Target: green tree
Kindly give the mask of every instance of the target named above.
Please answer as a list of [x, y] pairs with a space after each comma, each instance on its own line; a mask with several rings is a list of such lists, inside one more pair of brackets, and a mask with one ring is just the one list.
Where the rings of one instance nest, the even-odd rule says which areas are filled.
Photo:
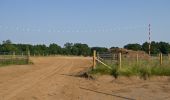
[[3, 44], [1, 46], [1, 52], [16, 52], [17, 50], [16, 46], [13, 44], [12, 43], [10, 40], [3, 41]]
[[146, 52], [147, 53], [149, 53], [149, 49], [148, 46], [149, 48], [149, 43], [148, 42], [144, 42], [142, 45], [142, 50]]
[[140, 44], [134, 43], [136, 44], [128, 44], [124, 46], [125, 49], [134, 50], [135, 51], [142, 50], [142, 46]]
[[165, 42], [159, 42], [159, 46], [160, 52], [164, 53], [162, 54], [166, 54], [170, 53], [170, 44]]
[[74, 47], [75, 50], [77, 48], [78, 50], [78, 54], [76, 55], [81, 55], [86, 56], [90, 55], [91, 52], [90, 49], [87, 44], [75, 43], [73, 47]]
[[51, 43], [48, 49], [49, 49], [48, 52], [49, 50], [49, 54], [62, 54], [62, 48], [58, 45], [54, 43], [52, 45]]
[[[163, 42], [158, 42], [152, 41], [151, 44], [151, 49], [150, 47], [151, 51], [151, 54], [157, 54], [161, 52], [164, 54], [166, 54], [170, 53], [170, 47], [169, 43]], [[144, 44], [143, 42], [142, 49], [142, 50], [148, 53], [149, 49], [149, 43], [145, 42]]]
[[[34, 48], [34, 53], [37, 54], [44, 55], [42, 54], [47, 54], [47, 49], [46, 45], [42, 44], [43, 45], [35, 45]], [[31, 51], [32, 51], [32, 50], [31, 49]]]
[[120, 47], [112, 47], [109, 49], [115, 49]]
[[104, 47], [92, 47], [91, 50], [92, 53], [94, 49], [95, 50], [97, 51], [95, 52], [108, 52], [108, 49]]
[[71, 53], [73, 47], [73, 43], [66, 43], [65, 45], [64, 43], [63, 53], [67, 55], [72, 55], [72, 51]]
[[75, 46], [73, 46], [71, 50], [71, 54], [74, 55], [79, 55], [79, 48]]
[[154, 41], [152, 41], [151, 44], [151, 54], [156, 54], [160, 53], [159, 45], [160, 44]]
[[4, 43], [2, 44], [12, 44], [11, 40], [6, 40], [2, 42]]

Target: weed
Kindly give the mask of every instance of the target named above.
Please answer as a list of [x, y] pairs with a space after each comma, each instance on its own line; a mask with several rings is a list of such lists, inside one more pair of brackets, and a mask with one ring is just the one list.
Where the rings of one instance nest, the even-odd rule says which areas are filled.
[[145, 79], [145, 80], [151, 76], [170, 76], [170, 62], [165, 63], [161, 65], [160, 65], [158, 61], [146, 62], [148, 61], [141, 61], [141, 62], [137, 64], [138, 63], [129, 63], [123, 62], [121, 70], [119, 67], [118, 69], [118, 65], [114, 64], [110, 65], [112, 69], [110, 69], [100, 64], [99, 64], [95, 67], [97, 68], [93, 70], [89, 73], [95, 74], [104, 75], [102, 74], [113, 75], [116, 79], [119, 76], [128, 76], [126, 77], [135, 76], [139, 76], [144, 79]]

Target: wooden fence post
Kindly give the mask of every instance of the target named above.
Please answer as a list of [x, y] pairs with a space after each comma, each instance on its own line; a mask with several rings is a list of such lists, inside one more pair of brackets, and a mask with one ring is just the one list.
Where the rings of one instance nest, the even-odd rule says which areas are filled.
[[119, 54], [119, 58], [118, 56], [119, 63], [119, 67], [121, 70], [122, 64], [122, 56], [120, 52]]
[[14, 60], [15, 58], [15, 51], [13, 51], [13, 56], [12, 56]]
[[138, 66], [139, 59], [139, 56], [137, 52], [136, 58], [136, 62]]
[[99, 52], [95, 53], [98, 54], [96, 56], [98, 60], [99, 58]]
[[96, 50], [94, 50], [93, 53], [93, 68], [91, 69], [95, 69], [96, 65]]
[[16, 62], [15, 61], [15, 56], [16, 58], [15, 53], [15, 51], [13, 51], [12, 58], [12, 63]]
[[160, 65], [162, 65], [162, 59], [163, 61], [162, 57], [162, 53], [160, 53]]
[[27, 63], [29, 63], [30, 51], [28, 49], [27, 56]]

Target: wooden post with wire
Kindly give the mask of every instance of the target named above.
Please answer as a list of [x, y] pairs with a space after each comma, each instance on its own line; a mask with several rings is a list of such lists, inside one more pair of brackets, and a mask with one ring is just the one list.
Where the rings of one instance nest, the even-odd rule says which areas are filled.
[[16, 62], [15, 61], [16, 56], [15, 55], [15, 51], [13, 51], [12, 58], [12, 63]]
[[13, 55], [12, 58], [15, 59], [15, 51], [13, 51]]
[[138, 66], [139, 60], [139, 56], [137, 52], [136, 57], [136, 63]]
[[121, 69], [122, 65], [122, 55], [120, 51], [118, 58], [119, 69]]
[[162, 57], [162, 53], [160, 53], [160, 65], [162, 65], [163, 61]]
[[21, 55], [23, 58], [24, 55], [22, 51]]
[[28, 49], [27, 56], [27, 63], [29, 63], [30, 51]]
[[96, 66], [96, 50], [94, 50], [93, 53], [93, 64], [92, 69], [94, 70]]
[[95, 53], [98, 54], [96, 56], [98, 60], [99, 58], [99, 52]]

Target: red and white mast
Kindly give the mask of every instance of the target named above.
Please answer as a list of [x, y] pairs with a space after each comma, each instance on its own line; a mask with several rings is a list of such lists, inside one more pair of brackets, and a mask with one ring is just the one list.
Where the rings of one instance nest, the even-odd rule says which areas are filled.
[[149, 23], [149, 49], [148, 47], [149, 54], [150, 56], [151, 48], [151, 27], [150, 29], [151, 25]]

